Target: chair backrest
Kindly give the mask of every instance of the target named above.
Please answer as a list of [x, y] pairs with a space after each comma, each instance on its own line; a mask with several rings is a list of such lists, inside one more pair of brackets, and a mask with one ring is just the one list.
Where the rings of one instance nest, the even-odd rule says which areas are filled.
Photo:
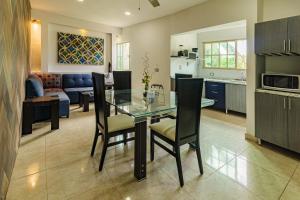
[[195, 141], [195, 139], [199, 139], [199, 129], [201, 109], [201, 104], [203, 84], [203, 79], [193, 78], [185, 78], [183, 79], [178, 79], [178, 83], [177, 106], [177, 110], [176, 133], [176, 141], [180, 144], [184, 144], [190, 142]]
[[192, 74], [181, 74], [175, 73], [175, 92], [179, 91], [178, 90], [177, 85], [179, 84], [177, 83], [179, 78], [192, 78]]
[[93, 72], [92, 75], [93, 84], [94, 94], [95, 113], [96, 115], [96, 123], [98, 123], [101, 127], [104, 130], [101, 130], [107, 132], [107, 118], [108, 114], [106, 108], [105, 89], [104, 74], [96, 73]]
[[131, 71], [113, 71], [114, 88], [114, 90], [122, 90], [131, 89]]

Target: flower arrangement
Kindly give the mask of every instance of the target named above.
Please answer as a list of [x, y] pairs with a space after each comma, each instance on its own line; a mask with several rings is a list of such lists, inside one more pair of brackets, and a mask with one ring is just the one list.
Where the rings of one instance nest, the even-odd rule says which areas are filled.
[[143, 58], [142, 56], [144, 67], [142, 82], [144, 85], [145, 92], [146, 91], [148, 91], [150, 82], [152, 77], [152, 74], [150, 74], [149, 69], [150, 69], [149, 58], [147, 52]]

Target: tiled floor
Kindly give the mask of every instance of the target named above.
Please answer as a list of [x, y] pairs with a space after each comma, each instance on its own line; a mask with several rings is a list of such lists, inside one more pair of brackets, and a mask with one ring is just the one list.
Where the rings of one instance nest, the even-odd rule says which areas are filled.
[[[300, 199], [300, 174], [299, 157], [281, 150], [268, 147], [262, 147], [244, 140], [245, 126], [245, 119], [240, 117], [232, 116], [209, 110], [203, 110], [203, 115], [201, 121], [201, 143], [204, 166], [204, 175], [200, 177], [195, 153], [186, 146], [182, 148], [182, 161], [184, 174], [185, 186], [180, 189], [179, 184], [175, 159], [158, 147], [156, 147], [155, 159], [152, 163], [148, 161], [148, 165], [147, 179], [138, 183], [133, 176], [133, 142], [126, 146], [120, 145], [109, 149], [102, 172], [98, 172], [98, 167], [101, 145], [98, 145], [94, 158], [90, 158], [90, 151], [95, 125], [93, 112], [83, 113], [81, 109], [73, 108], [69, 119], [61, 119], [60, 129], [50, 133], [50, 124], [36, 124], [34, 134], [22, 138], [22, 139], [7, 198], [8, 200], [15, 199], [25, 200], [44, 199], [54, 200], [65, 199], [122, 199], [126, 200], [143, 199], [188, 199], [265, 199], [269, 200], [276, 199]], [[149, 161], [149, 144], [148, 146], [148, 159]]]

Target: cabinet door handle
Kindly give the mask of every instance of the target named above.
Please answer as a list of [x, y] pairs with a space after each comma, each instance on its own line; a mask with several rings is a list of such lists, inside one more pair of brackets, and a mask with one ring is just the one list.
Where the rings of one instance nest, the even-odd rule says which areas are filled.
[[215, 91], [211, 91], [212, 93], [217, 94], [219, 93]]
[[289, 38], [288, 43], [288, 51], [290, 54], [291, 50], [291, 40]]
[[286, 99], [284, 97], [283, 102], [283, 108], [286, 109]]
[[290, 111], [292, 106], [291, 103], [291, 99], [289, 97], [289, 109]]
[[283, 47], [285, 53], [286, 51], [286, 40], [283, 41]]

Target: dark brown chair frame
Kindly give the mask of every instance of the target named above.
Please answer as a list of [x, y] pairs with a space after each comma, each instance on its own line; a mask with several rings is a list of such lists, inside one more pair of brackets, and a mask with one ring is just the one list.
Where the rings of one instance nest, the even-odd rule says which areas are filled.
[[[150, 158], [152, 162], [154, 159], [154, 144], [159, 146], [170, 154], [176, 158], [178, 172], [181, 188], [184, 184], [180, 154], [180, 146], [187, 144], [193, 144], [195, 148], [197, 156], [200, 174], [203, 174], [203, 167], [200, 148], [199, 135], [199, 130], [201, 110], [201, 104], [203, 84], [203, 79], [192, 79], [189, 78], [185, 79], [178, 79], [177, 85], [178, 87], [178, 91], [177, 98], [178, 102], [177, 109], [176, 125], [176, 129], [175, 142], [157, 132], [151, 129], [151, 140], [150, 145], [151, 153]], [[172, 146], [174, 150], [171, 150], [155, 139], [155, 136]], [[159, 119], [156, 120], [159, 121]]]
[[108, 134], [108, 129], [107, 118], [110, 114], [110, 105], [106, 103], [105, 96], [105, 91], [104, 74], [94, 73], [92, 73], [93, 84], [94, 94], [95, 109], [96, 123], [96, 129], [92, 147], [91, 156], [93, 156], [97, 142], [99, 136], [102, 135], [104, 140], [104, 142], [101, 155], [99, 167], [99, 171], [103, 170], [103, 166], [107, 149], [108, 147], [116, 145], [123, 143], [126, 144], [126, 142], [131, 141], [135, 139], [134, 137], [128, 138], [127, 137], [122, 140], [114, 142], [109, 142], [110, 138], [117, 137], [115, 136], [123, 135], [128, 133], [135, 132], [135, 128], [126, 129], [109, 133]]

